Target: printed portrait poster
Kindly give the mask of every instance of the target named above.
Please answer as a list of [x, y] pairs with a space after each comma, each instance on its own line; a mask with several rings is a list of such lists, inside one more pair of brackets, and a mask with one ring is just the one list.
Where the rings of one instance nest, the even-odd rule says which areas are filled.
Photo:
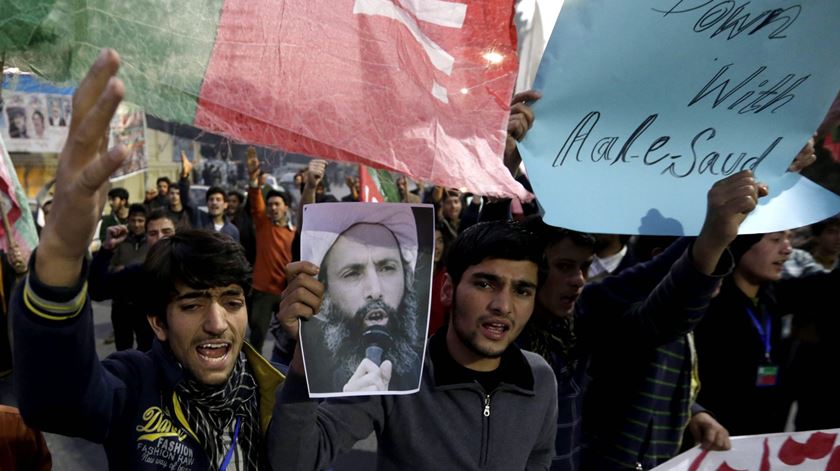
[[66, 141], [71, 110], [72, 88], [59, 87], [40, 81], [29, 75], [6, 74], [3, 86], [0, 116], [0, 134], [6, 143], [8, 152], [51, 153], [59, 153]]
[[111, 181], [119, 180], [144, 170], [148, 167], [148, 158], [146, 150], [145, 129], [146, 125], [145, 114], [142, 108], [126, 103], [120, 103], [111, 123], [109, 147], [113, 147], [117, 144], [122, 144], [128, 151], [128, 157], [123, 164], [111, 177]]
[[419, 389], [428, 328], [434, 237], [434, 206], [393, 203], [322, 203], [304, 206], [301, 258], [320, 266], [319, 279], [325, 286], [325, 294], [318, 313], [306, 322], [301, 322], [300, 341], [310, 397], [326, 397], [414, 393]]

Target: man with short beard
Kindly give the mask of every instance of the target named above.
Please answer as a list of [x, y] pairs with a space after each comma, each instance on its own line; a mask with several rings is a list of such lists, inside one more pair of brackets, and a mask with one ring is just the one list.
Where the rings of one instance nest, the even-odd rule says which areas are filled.
[[[182, 167], [178, 185], [180, 204], [185, 207], [190, 218], [190, 227], [205, 229], [222, 233], [227, 235], [237, 242], [240, 242], [240, 233], [236, 226], [229, 221], [225, 213], [227, 208], [226, 193], [221, 187], [213, 186], [207, 189], [205, 196], [205, 201], [207, 208], [207, 212], [201, 211], [191, 199], [190, 194], [190, 176], [192, 172], [192, 164], [182, 150], [181, 155]], [[174, 209], [175, 199], [170, 199], [170, 208]], [[170, 187], [170, 191], [176, 187]]]
[[[376, 396], [316, 402], [307, 394], [300, 349], [295, 351], [283, 388], [279, 390], [266, 445], [273, 469], [317, 470], [327, 468], [338, 455], [349, 450], [355, 442], [375, 431], [378, 442], [377, 470], [437, 469], [480, 470], [547, 470], [553, 456], [557, 405], [556, 382], [550, 368], [540, 356], [519, 349], [513, 343], [529, 319], [534, 306], [542, 248], [536, 237], [514, 222], [478, 223], [464, 231], [449, 249], [440, 297], [450, 314], [448, 323], [430, 339], [425, 353], [422, 384], [417, 394]], [[332, 268], [301, 261], [287, 266], [290, 283], [276, 316], [291, 337], [296, 335], [301, 318], [309, 324], [320, 307], [326, 287], [316, 277]], [[375, 371], [365, 375], [375, 380]]]
[[128, 223], [129, 205], [129, 192], [123, 188], [112, 188], [108, 193], [108, 201], [112, 211], [109, 215], [102, 217], [99, 229], [99, 240], [103, 242], [106, 238], [108, 228], [117, 225], [124, 225]]
[[[143, 215], [143, 227], [137, 226], [140, 222], [133, 218], [132, 228], [120, 225], [110, 227], [101, 248], [92, 256], [88, 279], [88, 289], [92, 300], [97, 301], [113, 300], [111, 311], [115, 334], [114, 340], [118, 351], [132, 348], [136, 336], [136, 350], [147, 351], [152, 347], [153, 333], [146, 319], [146, 313], [142, 310], [143, 301], [147, 293], [137, 287], [143, 286], [142, 265], [150, 248], [163, 238], [171, 237], [175, 232], [176, 223], [170, 214], [158, 208], [147, 215]], [[142, 254], [136, 253], [137, 249], [133, 248], [135, 238], [131, 234], [142, 234]], [[133, 253], [135, 256], [128, 260], [124, 252]]]
[[[322, 259], [319, 280], [327, 287], [319, 315], [303, 329], [304, 350], [308, 356], [309, 385], [311, 393], [347, 392], [358, 391], [370, 386], [356, 380], [368, 372], [378, 370], [375, 360], [382, 361], [382, 370], [387, 372], [388, 378], [382, 377], [380, 390], [415, 390], [419, 379], [422, 343], [418, 342], [417, 321], [417, 302], [414, 285], [414, 274], [417, 246], [416, 226], [410, 207], [404, 206], [381, 207], [373, 216], [384, 224], [367, 222], [362, 218], [341, 233], [331, 245], [316, 242], [330, 239], [317, 238], [315, 242], [308, 241], [308, 247], [313, 247], [314, 260], [328, 247]], [[366, 351], [366, 338], [379, 332], [386, 338], [380, 339], [383, 357], [374, 360]]]

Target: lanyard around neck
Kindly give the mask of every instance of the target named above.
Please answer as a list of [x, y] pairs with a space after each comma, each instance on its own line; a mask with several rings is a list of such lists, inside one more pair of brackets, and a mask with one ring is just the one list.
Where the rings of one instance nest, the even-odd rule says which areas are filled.
[[747, 308], [747, 312], [764, 345], [765, 351], [765, 359], [769, 362], [770, 360], [772, 327], [771, 316], [767, 315], [765, 317], [765, 323], [763, 327], [754, 313], [751, 308]]
[[229, 464], [235, 451], [238, 439], [238, 435], [240, 428], [242, 417], [237, 417], [235, 426], [234, 435], [229, 449], [224, 458], [224, 459], [219, 468], [219, 471], [226, 471]]

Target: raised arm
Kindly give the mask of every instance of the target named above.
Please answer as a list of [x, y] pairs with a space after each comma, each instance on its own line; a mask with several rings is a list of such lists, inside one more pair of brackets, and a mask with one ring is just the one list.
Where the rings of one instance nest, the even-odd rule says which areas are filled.
[[29, 425], [45, 430], [101, 441], [106, 438], [112, 420], [121, 414], [123, 401], [130, 388], [100, 364], [96, 355], [90, 303], [87, 294], [85, 256], [105, 201], [108, 177], [120, 166], [126, 155], [126, 150], [120, 146], [110, 151], [106, 150], [108, 126], [124, 93], [124, 85], [115, 76], [119, 67], [119, 58], [113, 50], [104, 50], [80, 85], [73, 97], [73, 112], [67, 140], [61, 154], [57, 171], [55, 196], [52, 212], [41, 234], [41, 242], [33, 257], [30, 273], [14, 294], [11, 310], [14, 332], [15, 385], [21, 412]]
[[316, 192], [317, 188], [324, 176], [327, 162], [324, 160], [314, 159], [309, 162], [308, 168], [304, 174], [304, 188], [301, 195], [301, 199], [298, 214], [297, 227], [302, 229], [302, 224], [304, 205], [316, 202]]
[[191, 185], [190, 181], [190, 177], [193, 167], [185, 152], [181, 151], [180, 156], [182, 164], [178, 182], [178, 186], [180, 193], [181, 202], [183, 206], [195, 206], [194, 202], [191, 201], [190, 189]]
[[181, 204], [189, 217], [190, 227], [197, 228], [204, 228], [208, 227], [209, 216], [201, 211], [195, 201], [192, 201], [190, 191], [191, 186], [190, 179], [190, 174], [192, 169], [192, 165], [187, 158], [186, 153], [182, 151], [181, 156], [182, 166], [177, 185], [180, 193]]
[[756, 183], [750, 171], [744, 171], [719, 181], [710, 189], [707, 199], [707, 214], [700, 235], [692, 242], [683, 238], [651, 261], [634, 266], [599, 283], [588, 285], [584, 290], [581, 300], [580, 328], [601, 331], [602, 335], [585, 336], [598, 341], [630, 341], [658, 345], [669, 341], [691, 330], [701, 318], [722, 277], [731, 271], [734, 263], [729, 255], [724, 256], [727, 247], [737, 235], [738, 228], [748, 213], [754, 209], [760, 196], [766, 194], [766, 188]]
[[260, 163], [257, 157], [256, 150], [252, 147], [247, 148], [247, 158], [246, 162], [249, 173], [249, 187], [248, 194], [249, 208], [251, 212], [253, 223], [257, 228], [267, 223], [265, 212], [266, 207], [261, 188], [259, 184]]

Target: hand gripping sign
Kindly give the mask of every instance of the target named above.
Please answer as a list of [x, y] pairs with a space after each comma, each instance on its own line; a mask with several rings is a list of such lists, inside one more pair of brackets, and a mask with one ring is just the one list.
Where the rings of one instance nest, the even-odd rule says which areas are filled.
[[696, 447], [657, 467], [652, 471], [774, 471], [791, 470], [816, 471], [840, 471], [840, 428], [826, 431], [801, 432], [735, 437], [732, 440], [732, 448], [724, 452], [710, 452]]

